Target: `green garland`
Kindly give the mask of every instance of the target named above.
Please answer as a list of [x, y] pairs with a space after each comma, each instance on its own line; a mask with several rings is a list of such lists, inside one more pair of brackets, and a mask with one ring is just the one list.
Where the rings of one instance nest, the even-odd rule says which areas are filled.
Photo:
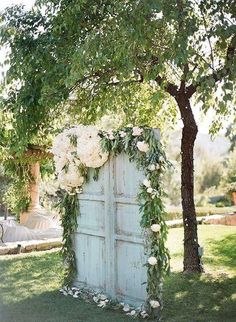
[[77, 217], [79, 213], [79, 202], [76, 190], [71, 193], [69, 193], [63, 190], [59, 190], [59, 196], [62, 200], [58, 203], [58, 207], [61, 214], [61, 221], [63, 229], [63, 246], [61, 252], [64, 262], [65, 267], [64, 282], [65, 285], [72, 286], [75, 279], [77, 270], [76, 267], [76, 258], [74, 250], [73, 239], [74, 234], [76, 231], [78, 226], [77, 221]]
[[[111, 156], [115, 156], [124, 151], [129, 157], [130, 161], [135, 161], [138, 169], [144, 172], [148, 186], [143, 183], [140, 186], [140, 190], [138, 196], [138, 200], [142, 216], [140, 224], [145, 231], [147, 236], [146, 241], [146, 253], [150, 259], [147, 264], [147, 286], [149, 313], [153, 316], [158, 316], [163, 305], [162, 296], [162, 285], [165, 274], [169, 272], [169, 253], [165, 245], [167, 238], [167, 226], [165, 222], [166, 212], [162, 200], [164, 193], [161, 182], [161, 176], [163, 172], [169, 165], [159, 139], [157, 138], [154, 130], [147, 127], [142, 127], [142, 133], [137, 136], [133, 136], [133, 127], [126, 127], [121, 130], [109, 134], [105, 132], [100, 132], [101, 142], [104, 151], [108, 152]], [[73, 248], [72, 237], [77, 228], [77, 217], [79, 206], [79, 202], [76, 194], [66, 192], [61, 203], [62, 219], [64, 245], [62, 251], [62, 253], [67, 264], [67, 277], [66, 281], [68, 285], [72, 285], [76, 274], [76, 269], [75, 254]], [[137, 147], [137, 143], [141, 141], [148, 144], [149, 148], [147, 152], [141, 152]], [[152, 229], [154, 227], [160, 229]]]

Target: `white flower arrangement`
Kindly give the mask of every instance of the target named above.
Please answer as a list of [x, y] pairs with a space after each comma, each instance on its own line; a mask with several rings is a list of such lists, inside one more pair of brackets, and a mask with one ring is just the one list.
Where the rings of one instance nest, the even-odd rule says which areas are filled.
[[77, 138], [77, 155], [80, 160], [86, 167], [97, 168], [101, 167], [107, 160], [108, 158], [108, 153], [102, 151], [101, 143], [101, 139], [98, 134], [99, 133], [96, 127], [92, 126], [87, 126], [83, 128], [83, 129], [79, 134]]
[[149, 151], [149, 144], [143, 141], [138, 141], [137, 143], [137, 147], [139, 150], [140, 151], [146, 153]]
[[81, 187], [84, 182], [84, 177], [79, 174], [78, 169], [74, 164], [69, 164], [67, 172], [63, 171], [58, 173], [58, 182], [60, 187], [64, 189], [69, 191], [73, 189], [75, 187]]
[[101, 167], [108, 159], [108, 153], [102, 151], [101, 144], [101, 139], [98, 134], [99, 132], [95, 126], [87, 126], [79, 125], [65, 130], [54, 139], [53, 146], [51, 150], [54, 155], [55, 166], [58, 177], [58, 181], [61, 188], [70, 191], [74, 188], [81, 187], [84, 182], [84, 178], [79, 169], [81, 165], [86, 167], [97, 168]]
[[157, 264], [157, 258], [153, 256], [152, 256], [148, 258], [148, 263], [153, 266]]
[[[151, 300], [149, 310], [157, 308], [161, 305], [162, 290], [161, 283], [161, 277], [157, 277], [156, 272], [161, 276], [168, 270], [169, 264], [169, 255], [164, 243], [166, 240], [166, 234], [159, 234], [162, 226], [163, 232], [167, 228], [164, 218], [165, 213], [161, 198], [162, 190], [159, 180], [167, 162], [164, 157], [165, 155], [152, 129], [144, 127], [143, 128], [128, 126], [122, 129], [113, 131], [109, 129], [106, 131], [100, 131], [94, 126], [87, 126], [79, 125], [65, 130], [56, 137], [54, 141], [52, 151], [54, 155], [55, 165], [59, 183], [61, 188], [65, 189], [70, 198], [76, 201], [74, 203], [73, 216], [77, 219], [77, 203], [75, 192], [82, 191], [82, 186], [85, 181], [85, 177], [87, 172], [87, 168], [100, 168], [108, 159], [110, 153], [119, 154], [123, 149], [132, 160], [136, 160], [138, 167], [142, 168], [146, 177], [140, 186], [140, 191], [138, 195], [139, 202], [142, 213], [141, 227], [154, 232], [147, 234], [147, 243], [150, 256], [147, 260], [148, 282], [149, 295], [153, 298], [161, 301]], [[64, 227], [66, 236], [65, 241], [69, 240], [66, 250], [69, 258], [65, 257], [69, 262], [68, 267], [73, 268], [75, 267], [74, 259], [69, 256], [72, 250], [68, 232], [73, 231], [74, 227]], [[67, 211], [64, 212], [67, 220], [71, 215], [71, 207], [64, 206]], [[103, 299], [99, 304], [103, 308], [106, 304]], [[144, 311], [142, 316], [147, 318], [147, 313]], [[66, 205], [70, 204], [67, 198]], [[160, 253], [165, 255], [160, 257]], [[72, 273], [68, 269], [68, 274]], [[162, 216], [157, 215], [160, 212]], [[148, 153], [147, 157], [144, 153]], [[157, 172], [154, 170], [161, 170]]]

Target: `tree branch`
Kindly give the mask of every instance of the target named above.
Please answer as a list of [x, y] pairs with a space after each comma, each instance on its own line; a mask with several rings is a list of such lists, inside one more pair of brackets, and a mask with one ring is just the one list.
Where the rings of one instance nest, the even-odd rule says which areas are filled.
[[184, 93], [185, 92], [186, 82], [186, 77], [189, 71], [189, 65], [187, 64], [185, 64], [183, 72], [183, 77], [182, 75], [179, 91], [180, 93]]
[[235, 55], [236, 49], [236, 36], [235, 34], [232, 38], [227, 50], [225, 58], [225, 63], [223, 67], [209, 75], [202, 77], [200, 81], [196, 84], [192, 84], [187, 87], [186, 90], [187, 97], [189, 98], [196, 92], [197, 88], [197, 87], [201, 85], [201, 83], [205, 82], [209, 79], [213, 78], [215, 82], [221, 81], [225, 76], [229, 75], [231, 71], [230, 66], [232, 63]]
[[79, 85], [83, 83], [87, 80], [92, 79], [103, 76], [108, 73], [113, 71], [112, 69], [108, 69], [104, 71], [97, 71], [92, 74], [85, 76], [78, 80], [77, 80], [73, 86], [69, 88], [69, 91], [70, 93], [74, 91]]
[[178, 87], [175, 85], [169, 82], [162, 77], [161, 76], [157, 76], [155, 80], [158, 84], [159, 86], [163, 86], [164, 84], [164, 88], [171, 96], [176, 97], [178, 93]]

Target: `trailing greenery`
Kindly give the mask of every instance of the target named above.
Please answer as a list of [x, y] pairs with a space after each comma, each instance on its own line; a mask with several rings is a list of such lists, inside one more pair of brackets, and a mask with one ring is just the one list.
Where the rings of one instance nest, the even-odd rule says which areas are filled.
[[7, 160], [9, 161], [4, 162], [4, 167], [5, 173], [10, 179], [10, 183], [8, 188], [4, 195], [4, 201], [10, 210], [18, 216], [22, 212], [26, 211], [28, 207], [30, 202], [29, 187], [32, 178], [30, 170], [30, 164], [22, 164], [16, 161], [12, 160]]
[[71, 286], [76, 276], [77, 269], [76, 268], [76, 261], [73, 242], [74, 234], [78, 226], [77, 223], [77, 217], [79, 214], [79, 203], [77, 193], [76, 191], [70, 193], [61, 190], [59, 193], [61, 199], [58, 205], [61, 215], [61, 223], [63, 227], [63, 246], [61, 252], [64, 262], [65, 266], [64, 283], [66, 285]]
[[2, 163], [5, 175], [9, 178], [9, 182], [8, 187], [5, 192], [3, 198], [4, 202], [12, 212], [19, 216], [20, 213], [26, 211], [30, 203], [30, 185], [34, 179], [31, 173], [31, 165], [37, 162], [40, 162], [41, 168], [41, 173], [42, 177], [52, 174], [53, 165], [48, 156], [43, 154], [33, 155], [27, 155], [27, 152], [18, 156], [10, 156], [3, 158]]
[[16, 121], [12, 114], [5, 110], [0, 112], [0, 160], [2, 167], [3, 174], [8, 178], [8, 187], [4, 190], [3, 201], [12, 212], [18, 215], [22, 212], [26, 211], [30, 202], [29, 187], [33, 179], [31, 173], [30, 165], [40, 161], [41, 167], [41, 174], [43, 175], [52, 172], [52, 164], [50, 164], [46, 150], [45, 144], [49, 144], [50, 139], [45, 140], [42, 142], [42, 137], [34, 137], [31, 142], [24, 141], [23, 142], [18, 139], [14, 127]]
[[[142, 215], [140, 226], [146, 230], [146, 251], [148, 256], [157, 258], [157, 265], [153, 265], [147, 264], [147, 283], [148, 303], [152, 300], [158, 300], [162, 306], [162, 289], [163, 279], [166, 273], [169, 272], [169, 253], [165, 245], [167, 238], [166, 212], [162, 200], [162, 198], [165, 194], [162, 187], [161, 176], [163, 172], [169, 164], [163, 151], [160, 142], [157, 137], [158, 134], [152, 129], [144, 127], [141, 135], [137, 136], [133, 136], [132, 132], [133, 132], [132, 128], [128, 127], [121, 130], [125, 133], [125, 138], [121, 138], [120, 133], [121, 131], [114, 132], [114, 140], [110, 140], [106, 135], [103, 138], [102, 145], [105, 151], [109, 152], [112, 155], [116, 155], [124, 151], [129, 157], [130, 161], [134, 161], [139, 169], [144, 172], [146, 177], [150, 182], [150, 186], [153, 193], [148, 192], [147, 187], [143, 184], [140, 185], [140, 190], [138, 195], [138, 199], [140, 206], [140, 212]], [[148, 153], [140, 152], [136, 145], [139, 141], [143, 141], [149, 144], [149, 148]], [[154, 224], [160, 225], [160, 232], [153, 232], [150, 227]], [[154, 170], [150, 168], [153, 165], [158, 165], [158, 168]], [[153, 311], [149, 303], [149, 308], [150, 312]]]
[[[131, 161], [135, 162], [138, 168], [144, 173], [146, 178], [140, 186], [139, 193], [137, 197], [140, 207], [140, 212], [142, 216], [140, 224], [145, 232], [145, 236], [146, 252], [147, 258], [155, 258], [156, 263], [152, 264], [147, 261], [147, 290], [148, 296], [147, 303], [149, 311], [152, 315], [159, 314], [162, 306], [162, 287], [165, 274], [169, 272], [169, 253], [165, 245], [167, 238], [166, 212], [162, 200], [164, 193], [161, 180], [162, 173], [169, 165], [158, 137], [158, 133], [154, 130], [147, 127], [137, 128], [140, 134], [134, 135], [134, 128], [130, 127], [126, 127], [111, 133], [100, 131], [101, 140], [101, 144], [104, 151], [109, 153], [110, 156], [115, 156], [122, 152], [126, 153]], [[72, 286], [76, 273], [76, 262], [73, 241], [73, 236], [77, 228], [77, 217], [79, 213], [79, 202], [75, 189], [72, 193], [64, 191], [61, 196], [60, 211], [62, 215], [63, 237], [64, 243], [62, 253], [67, 266], [66, 273], [65, 284]], [[141, 151], [138, 147], [140, 142], [147, 144], [147, 151]], [[156, 301], [161, 306], [157, 309], [151, 308], [150, 301]], [[156, 225], [159, 229], [155, 232], [151, 229], [152, 225]], [[96, 169], [94, 179], [97, 180], [98, 169]], [[148, 187], [145, 183], [148, 182]]]

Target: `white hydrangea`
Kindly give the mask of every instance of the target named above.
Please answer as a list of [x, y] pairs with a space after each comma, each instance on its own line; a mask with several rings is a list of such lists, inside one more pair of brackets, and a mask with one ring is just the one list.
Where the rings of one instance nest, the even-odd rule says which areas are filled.
[[148, 152], [149, 148], [149, 144], [143, 141], [138, 141], [137, 144], [137, 149], [138, 147], [139, 151], [147, 153], [145, 152]]
[[62, 185], [66, 186], [65, 182], [68, 180], [64, 180], [62, 179], [63, 173], [67, 172], [66, 171], [66, 167], [68, 167], [70, 163], [73, 163], [74, 158], [73, 153], [77, 152], [76, 151], [76, 147], [71, 144], [71, 140], [69, 135], [68, 130], [65, 130], [57, 136], [54, 140], [53, 145], [51, 151], [54, 154], [54, 158], [56, 171], [59, 176], [60, 173], [60, 180], [59, 180]]
[[55, 156], [59, 156], [61, 157], [67, 153], [70, 146], [70, 139], [67, 135], [67, 130], [64, 131], [55, 137], [51, 151], [54, 155]]
[[68, 162], [67, 158], [64, 156], [62, 156], [54, 155], [54, 159], [55, 163], [56, 172], [59, 173], [61, 172]]
[[151, 257], [148, 258], [148, 263], [153, 266], [157, 264], [157, 260], [156, 257], [151, 256]]
[[70, 190], [74, 187], [81, 187], [84, 181], [84, 177], [80, 173], [79, 168], [82, 164], [87, 167], [97, 168], [102, 166], [108, 160], [108, 154], [102, 151], [100, 139], [97, 128], [94, 126], [89, 126], [79, 125], [65, 130], [54, 139], [53, 146], [51, 150], [54, 155], [55, 166], [58, 176], [58, 180], [60, 187], [65, 189]]
[[97, 128], [94, 126], [86, 126], [79, 134], [77, 138], [77, 155], [81, 162], [87, 167], [97, 168], [100, 167], [107, 161], [108, 157], [108, 153], [103, 151], [101, 147], [101, 138], [99, 137]]
[[79, 172], [78, 167], [73, 164], [69, 164], [67, 171], [65, 171], [59, 172], [58, 177], [58, 182], [60, 187], [67, 190], [70, 190], [75, 187], [81, 187], [84, 182], [84, 178]]

